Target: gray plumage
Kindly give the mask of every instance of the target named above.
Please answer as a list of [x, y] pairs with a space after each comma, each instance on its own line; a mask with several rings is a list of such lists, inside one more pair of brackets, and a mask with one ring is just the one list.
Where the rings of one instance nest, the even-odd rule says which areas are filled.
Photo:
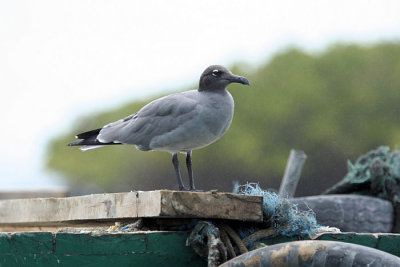
[[214, 65], [207, 68], [200, 77], [199, 89], [169, 95], [150, 102], [136, 113], [98, 129], [79, 134], [77, 138], [83, 139], [68, 144], [72, 146], [83, 145], [82, 150], [86, 150], [112, 144], [129, 144], [134, 145], [140, 150], [147, 151], [152, 150], [169, 152], [173, 154], [173, 161], [179, 184], [180, 190], [185, 190], [180, 175], [177, 157], [178, 152], [187, 153], [187, 165], [189, 170], [190, 184], [190, 190], [195, 190], [191, 166], [191, 151], [208, 145], [219, 139], [228, 129], [232, 121], [234, 109], [234, 102], [232, 96], [226, 89], [227, 85], [235, 82], [249, 85], [249, 81], [245, 78], [233, 74], [227, 69], [218, 65]]

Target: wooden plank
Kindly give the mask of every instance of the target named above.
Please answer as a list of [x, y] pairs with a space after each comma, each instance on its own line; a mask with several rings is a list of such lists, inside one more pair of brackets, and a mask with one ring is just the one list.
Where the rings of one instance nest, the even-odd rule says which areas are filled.
[[262, 202], [262, 197], [256, 196], [250, 196], [228, 193], [206, 192], [186, 192], [178, 191], [160, 190], [160, 191], [138, 192], [138, 217], [162, 217], [185, 218], [204, 218], [227, 219], [231, 219], [247, 221], [262, 221], [263, 217], [262, 213], [263, 209]]
[[[32, 223], [26, 224], [28, 223], [4, 224], [0, 224], [0, 232], [57, 232], [61, 230], [69, 229], [69, 228], [77, 230], [86, 229], [93, 229], [108, 228], [115, 225], [115, 221], [109, 220], [104, 221], [94, 220], [87, 220], [85, 221], [74, 221], [63, 223], [42, 223], [44, 224], [36, 223]], [[125, 224], [133, 223], [133, 221], [124, 221]], [[131, 220], [136, 220], [135, 218]]]
[[0, 191], [0, 200], [3, 199], [14, 199], [33, 198], [39, 198], [62, 197], [66, 197], [68, 193], [66, 190], [20, 190], [18, 191]]
[[71, 222], [93, 220], [116, 220], [149, 217], [176, 218], [203, 218], [226, 219], [249, 221], [262, 221], [263, 217], [262, 197], [227, 193], [207, 192], [189, 192], [162, 190], [157, 191], [135, 192], [107, 194], [99, 194], [75, 197], [0, 200], [0, 226], [20, 224], [33, 226], [66, 224]]
[[25, 199], [0, 200], [0, 224], [9, 223], [38, 223], [47, 222], [49, 223], [67, 221], [88, 220], [137, 217], [136, 206], [136, 193], [132, 192], [131, 193], [99, 194], [85, 196], [61, 198], [47, 198]]

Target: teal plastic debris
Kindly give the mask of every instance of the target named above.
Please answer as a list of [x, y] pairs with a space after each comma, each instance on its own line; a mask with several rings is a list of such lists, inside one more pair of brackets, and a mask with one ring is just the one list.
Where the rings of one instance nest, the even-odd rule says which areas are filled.
[[374, 150], [370, 151], [364, 155], [358, 158], [354, 165], [348, 160], [348, 172], [344, 178], [340, 182], [323, 192], [325, 194], [348, 194], [352, 193], [375, 196], [392, 201], [393, 196], [389, 189], [394, 185], [400, 185], [400, 151], [396, 150], [391, 152], [389, 147], [385, 146], [381, 146]]
[[394, 221], [392, 232], [396, 233], [400, 233], [400, 150], [395, 150], [391, 152], [389, 147], [385, 146], [381, 146], [376, 149], [369, 152], [357, 159], [355, 163], [348, 162], [348, 172], [344, 178], [340, 182], [323, 192], [323, 194], [358, 194], [374, 196], [391, 201], [394, 209], [395, 220]]

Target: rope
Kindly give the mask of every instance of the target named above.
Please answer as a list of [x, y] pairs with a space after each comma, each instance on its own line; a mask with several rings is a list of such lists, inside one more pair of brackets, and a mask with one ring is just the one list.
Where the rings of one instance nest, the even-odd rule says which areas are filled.
[[242, 240], [244, 244], [246, 247], [250, 246], [259, 241], [263, 239], [267, 239], [277, 235], [276, 234], [275, 229], [271, 228], [267, 228], [269, 229], [264, 229], [256, 232], [248, 236]]
[[220, 232], [218, 228], [211, 222], [207, 221], [199, 221], [189, 236], [186, 241], [186, 246], [192, 246], [196, 253], [202, 257], [207, 259], [208, 265], [210, 267], [215, 267], [228, 260], [226, 247], [220, 238]]
[[229, 259], [234, 258], [237, 256], [237, 255], [231, 242], [227, 234], [224, 229], [220, 229], [220, 234], [222, 242], [225, 244], [227, 251], [227, 255]]
[[229, 226], [225, 224], [222, 224], [221, 226], [232, 239], [238, 248], [241, 255], [242, 254], [248, 252], [248, 250], [242, 241], [237, 233]]

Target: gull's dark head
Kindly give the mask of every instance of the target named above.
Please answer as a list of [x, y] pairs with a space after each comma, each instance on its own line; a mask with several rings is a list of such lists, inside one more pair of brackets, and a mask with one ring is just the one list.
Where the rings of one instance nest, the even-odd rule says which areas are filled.
[[218, 65], [212, 65], [207, 68], [202, 74], [200, 78], [199, 87], [198, 91], [214, 91], [223, 90], [231, 83], [239, 83], [247, 85], [250, 85], [249, 81], [245, 78], [234, 74], [226, 68], [222, 66]]

